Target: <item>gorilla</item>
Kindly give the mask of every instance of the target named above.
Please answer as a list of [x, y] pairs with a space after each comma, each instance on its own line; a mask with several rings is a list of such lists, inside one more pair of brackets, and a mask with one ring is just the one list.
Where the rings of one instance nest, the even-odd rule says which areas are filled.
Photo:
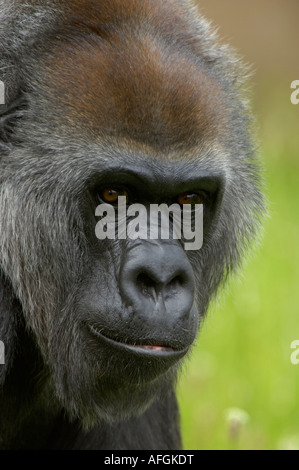
[[[0, 0], [0, 78], [5, 87], [5, 103], [0, 105], [0, 339], [5, 348], [5, 363], [0, 365], [0, 448], [8, 449], [176, 449], [181, 447], [178, 406], [175, 393], [176, 383], [184, 358], [189, 355], [209, 303], [228, 276], [238, 268], [248, 246], [259, 237], [264, 205], [261, 167], [253, 135], [253, 120], [246, 92], [247, 70], [233, 50], [220, 44], [214, 30], [188, 0]], [[151, 205], [179, 205], [181, 211], [188, 205], [193, 222], [196, 208], [203, 207], [203, 244], [199, 250], [185, 250], [183, 240], [174, 238], [96, 237], [97, 207], [103, 203], [117, 212], [116, 202], [122, 197], [126, 208], [138, 203], [148, 210]]]

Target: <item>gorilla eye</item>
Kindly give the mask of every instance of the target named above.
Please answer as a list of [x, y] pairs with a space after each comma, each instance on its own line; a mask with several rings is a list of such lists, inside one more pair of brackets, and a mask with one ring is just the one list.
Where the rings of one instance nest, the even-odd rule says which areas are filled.
[[118, 197], [122, 196], [126, 197], [127, 203], [128, 201], [128, 193], [126, 190], [117, 188], [109, 187], [110, 188], [105, 188], [100, 194], [101, 200], [112, 205], [117, 205], [118, 201]]
[[202, 204], [204, 201], [204, 195], [199, 193], [190, 193], [186, 192], [181, 194], [177, 197], [177, 202], [181, 205], [189, 204], [193, 205], [198, 204]]

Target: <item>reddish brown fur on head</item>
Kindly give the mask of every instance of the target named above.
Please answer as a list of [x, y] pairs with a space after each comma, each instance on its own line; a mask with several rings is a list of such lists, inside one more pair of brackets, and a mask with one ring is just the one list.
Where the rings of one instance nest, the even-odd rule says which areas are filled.
[[218, 83], [209, 74], [192, 50], [191, 35], [195, 41], [196, 35], [190, 18], [177, 0], [165, 2], [161, 0], [126, 0], [125, 8], [120, 0], [101, 1], [89, 0], [82, 1], [72, 0], [66, 31], [60, 34], [57, 49], [46, 65], [50, 75], [50, 84], [53, 95], [51, 99], [58, 108], [62, 107], [66, 119], [73, 126], [91, 130], [94, 135], [103, 134], [122, 136], [160, 148], [182, 143], [186, 146], [193, 145], [218, 131], [219, 125], [223, 126], [225, 112]]

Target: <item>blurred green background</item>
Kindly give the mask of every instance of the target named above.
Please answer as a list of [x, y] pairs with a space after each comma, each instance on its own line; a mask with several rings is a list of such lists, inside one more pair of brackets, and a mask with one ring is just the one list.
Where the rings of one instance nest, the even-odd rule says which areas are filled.
[[252, 82], [253, 105], [258, 121], [261, 152], [266, 174], [266, 191], [269, 204], [269, 217], [266, 221], [263, 242], [246, 261], [241, 278], [234, 278], [217, 303], [211, 306], [190, 360], [186, 364], [178, 388], [181, 412], [184, 449], [299, 449], [299, 366], [291, 363], [291, 342], [299, 338], [299, 105], [292, 105], [290, 99], [292, 80], [299, 80], [299, 0], [203, 0], [198, 2], [205, 16], [219, 27], [219, 33], [224, 40], [236, 48], [247, 62], [253, 65], [255, 72]]

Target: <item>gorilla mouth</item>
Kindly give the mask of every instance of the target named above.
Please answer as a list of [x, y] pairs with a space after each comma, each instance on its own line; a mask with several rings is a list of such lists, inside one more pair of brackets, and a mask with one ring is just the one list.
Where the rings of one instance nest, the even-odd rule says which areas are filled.
[[88, 325], [88, 328], [92, 335], [101, 341], [107, 344], [120, 350], [127, 351], [139, 355], [161, 357], [175, 357], [179, 358], [186, 354], [189, 347], [179, 350], [167, 345], [154, 344], [150, 344], [136, 343], [136, 341], [131, 343], [127, 340], [116, 338], [106, 334], [107, 333], [102, 331], [104, 330], [94, 325]]

